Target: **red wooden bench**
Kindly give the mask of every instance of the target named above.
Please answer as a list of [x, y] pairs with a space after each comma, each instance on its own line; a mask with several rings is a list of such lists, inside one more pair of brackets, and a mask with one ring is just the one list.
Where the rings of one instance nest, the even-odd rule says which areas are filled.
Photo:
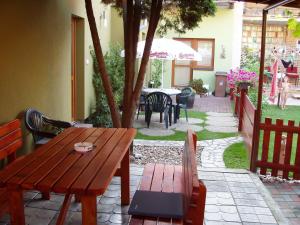
[[[22, 133], [20, 127], [20, 121], [17, 119], [12, 121], [1, 126], [0, 127], [0, 158], [1, 160], [7, 158], [8, 163], [7, 167], [8, 166], [15, 160], [16, 160], [16, 152], [22, 145]], [[0, 188], [0, 217], [2, 217], [6, 212], [7, 214], [9, 210], [9, 206], [8, 195], [6, 189], [7, 188]]]
[[206, 188], [202, 181], [198, 180], [197, 167], [195, 154], [196, 150], [196, 143], [197, 139], [196, 134], [189, 130], [187, 136], [183, 152], [182, 162], [182, 166], [178, 166], [161, 164], [148, 164], [145, 166], [140, 186], [140, 190], [146, 190], [167, 192], [184, 193], [184, 203], [183, 207], [185, 212], [184, 220], [173, 219], [151, 218], [132, 216], [130, 223], [130, 225], [155, 224], [185, 224], [202, 225], [204, 220], [204, 216], [206, 192]]

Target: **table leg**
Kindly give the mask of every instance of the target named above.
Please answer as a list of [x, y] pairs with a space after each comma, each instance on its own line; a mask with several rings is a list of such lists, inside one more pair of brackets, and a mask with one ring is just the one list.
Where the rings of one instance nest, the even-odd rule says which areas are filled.
[[97, 197], [93, 195], [82, 195], [80, 199], [81, 200], [82, 208], [82, 224], [85, 225], [96, 225], [97, 223], [97, 210], [96, 199]]
[[121, 203], [122, 205], [126, 205], [130, 204], [130, 186], [129, 169], [130, 171], [129, 164], [129, 149], [128, 149], [121, 163]]
[[8, 189], [9, 199], [10, 215], [11, 225], [25, 225], [24, 205], [23, 198], [23, 191], [20, 189]]

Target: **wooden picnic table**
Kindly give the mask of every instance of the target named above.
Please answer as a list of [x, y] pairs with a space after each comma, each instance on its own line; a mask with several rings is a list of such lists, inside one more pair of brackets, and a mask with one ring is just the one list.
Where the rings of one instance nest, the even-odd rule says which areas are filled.
[[[125, 205], [130, 203], [129, 176], [129, 148], [133, 140], [136, 133], [136, 129], [114, 128], [76, 128], [72, 127], [67, 129], [46, 144], [42, 146], [35, 151], [0, 172], [0, 186], [8, 188], [10, 203], [11, 225], [25, 225], [23, 197], [23, 190], [36, 190], [44, 192], [50, 192], [63, 193], [67, 195], [74, 194], [81, 199], [82, 206], [82, 224], [97, 225], [96, 211], [96, 197], [104, 193], [114, 175], [121, 176], [121, 203]], [[74, 150], [74, 144], [83, 141], [94, 143], [94, 149], [86, 153], [79, 153]]]

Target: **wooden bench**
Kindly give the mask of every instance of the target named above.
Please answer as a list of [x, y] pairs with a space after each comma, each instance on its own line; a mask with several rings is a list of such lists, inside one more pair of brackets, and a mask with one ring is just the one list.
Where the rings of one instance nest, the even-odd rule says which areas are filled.
[[187, 136], [184, 147], [182, 161], [182, 166], [178, 166], [161, 164], [148, 164], [145, 166], [140, 186], [140, 190], [146, 190], [167, 192], [184, 193], [184, 203], [183, 208], [185, 212], [185, 216], [183, 220], [156, 218], [149, 218], [133, 216], [132, 217], [129, 225], [156, 224], [162, 223], [167, 224], [185, 224], [202, 225], [204, 220], [204, 216], [206, 193], [206, 186], [198, 179], [196, 157], [195, 155], [196, 151], [196, 145], [197, 139], [196, 134], [189, 130]]
[[[13, 161], [17, 160], [16, 159], [16, 152], [22, 145], [22, 134], [20, 126], [21, 122], [17, 119], [12, 121], [1, 126], [0, 127], [0, 159], [2, 160], [6, 158], [7, 158], [8, 167]], [[9, 212], [8, 195], [6, 189], [7, 188], [0, 188], [0, 216], [1, 218], [4, 214]]]

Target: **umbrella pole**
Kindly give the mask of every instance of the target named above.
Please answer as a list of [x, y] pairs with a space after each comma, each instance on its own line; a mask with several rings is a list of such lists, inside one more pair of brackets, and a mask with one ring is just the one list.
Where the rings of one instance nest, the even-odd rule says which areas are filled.
[[164, 64], [163, 60], [161, 60], [162, 64], [162, 73], [161, 84], [161, 88], [163, 88], [163, 78], [164, 68]]

